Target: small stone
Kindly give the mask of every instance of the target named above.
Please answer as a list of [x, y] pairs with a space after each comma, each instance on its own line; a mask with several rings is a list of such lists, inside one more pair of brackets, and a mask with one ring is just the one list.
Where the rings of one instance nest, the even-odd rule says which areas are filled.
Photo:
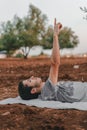
[[2, 116], [5, 116], [10, 114], [10, 112], [8, 111], [4, 113], [3, 112]]
[[78, 69], [79, 67], [79, 65], [74, 65], [73, 67], [74, 69]]

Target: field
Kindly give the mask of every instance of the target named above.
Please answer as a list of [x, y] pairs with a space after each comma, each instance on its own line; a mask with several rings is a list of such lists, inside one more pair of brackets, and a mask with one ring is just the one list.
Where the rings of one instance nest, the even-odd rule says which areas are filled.
[[[0, 105], [0, 130], [87, 130], [87, 111], [73, 110], [57, 110], [45, 108], [30, 107], [25, 105], [19, 104], [11, 104], [13, 105], [7, 104], [9, 105]], [[35, 58], [30, 58], [26, 60], [22, 59], [1, 59], [0, 62], [0, 100], [5, 99], [10, 97], [14, 97], [18, 96], [17, 86], [19, 81], [24, 79], [28, 78], [33, 75], [36, 76], [40, 76], [44, 82], [48, 78], [50, 66], [50, 59], [47, 57], [37, 57]], [[59, 73], [59, 80], [66, 80], [83, 81], [81, 82], [87, 81], [87, 58], [78, 58], [80, 57], [73, 58], [75, 57], [69, 58], [64, 58], [61, 58], [61, 63]]]

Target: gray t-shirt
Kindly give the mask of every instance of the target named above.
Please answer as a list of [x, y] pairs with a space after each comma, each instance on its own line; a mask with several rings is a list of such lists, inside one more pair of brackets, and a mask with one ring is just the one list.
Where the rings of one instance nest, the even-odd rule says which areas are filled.
[[50, 79], [48, 79], [43, 87], [41, 91], [41, 94], [39, 96], [40, 99], [45, 100], [52, 100], [64, 102], [72, 102], [70, 103], [74, 102], [83, 101], [87, 101], [87, 82], [82, 83], [84, 82], [69, 81], [62, 81], [58, 82], [58, 83], [57, 85], [53, 85]]

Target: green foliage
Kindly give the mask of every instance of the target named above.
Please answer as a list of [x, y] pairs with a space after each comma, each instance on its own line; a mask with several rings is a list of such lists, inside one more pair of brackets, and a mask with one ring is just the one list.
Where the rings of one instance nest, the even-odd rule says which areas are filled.
[[60, 48], [60, 49], [67, 48], [73, 48], [77, 46], [79, 42], [78, 38], [71, 29], [71, 28], [64, 27], [60, 32], [59, 38]]
[[[24, 47], [26, 48], [29, 47], [29, 51], [34, 45], [40, 45], [42, 40], [42, 35], [44, 35], [45, 29], [47, 18], [47, 16], [43, 14], [42, 13], [38, 8], [32, 5], [30, 5], [29, 10], [27, 16], [26, 16], [23, 18], [22, 19], [15, 15], [12, 22], [10, 21], [9, 21], [6, 23], [2, 23], [1, 26], [1, 30], [0, 47], [2, 49], [6, 49], [8, 54], [10, 54], [10, 51], [13, 50], [19, 49], [19, 48], [23, 46]], [[24, 55], [25, 59], [26, 58], [29, 52], [23, 51]]]
[[23, 58], [24, 57], [23, 54], [19, 53], [14, 57], [19, 58]]
[[43, 36], [42, 45], [44, 48], [45, 49], [51, 49], [53, 44], [53, 27], [51, 26], [49, 26], [46, 31], [44, 35]]
[[14, 24], [9, 21], [6, 22], [8, 23], [2, 23], [1, 25], [2, 29], [1, 27], [2, 31], [1, 32], [0, 42], [0, 46], [1, 50], [4, 50], [2, 49], [7, 50], [7, 54], [10, 55], [12, 51], [16, 50], [18, 48], [17, 39], [17, 34], [15, 33], [16, 31], [14, 25]]
[[[47, 26], [47, 16], [43, 14], [42, 14], [41, 10], [36, 7], [30, 4], [28, 14], [23, 18], [19, 18], [19, 17], [15, 15], [12, 21], [7, 21], [6, 23], [2, 23], [0, 29], [0, 50], [6, 50], [8, 54], [9, 55], [10, 55], [17, 49], [24, 47], [24, 49], [22, 49], [24, 58], [27, 58], [28, 54], [29, 54], [30, 50], [33, 46], [40, 45], [44, 47], [45, 48], [52, 48], [53, 38], [53, 27], [51, 26]], [[77, 46], [78, 42], [78, 38], [71, 29], [67, 28], [63, 28], [60, 33], [59, 37], [60, 47], [61, 49], [66, 48], [72, 48], [76, 46]], [[27, 49], [28, 48], [30, 49]]]
[[[60, 49], [67, 48], [73, 48], [77, 46], [79, 42], [78, 38], [79, 37], [75, 35], [73, 31], [69, 28], [68, 27], [64, 27], [60, 32], [59, 37], [59, 41]], [[53, 38], [53, 29], [50, 27], [49, 27], [46, 34], [45, 39], [46, 37], [45, 41], [46, 39], [46, 44], [43, 45], [45, 49], [50, 48], [52, 48]]]

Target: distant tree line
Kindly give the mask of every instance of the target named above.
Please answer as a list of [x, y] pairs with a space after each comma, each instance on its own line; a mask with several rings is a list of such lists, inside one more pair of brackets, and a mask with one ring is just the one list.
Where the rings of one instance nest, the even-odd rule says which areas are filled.
[[[31, 4], [29, 7], [29, 10], [26, 16], [22, 18], [21, 18], [16, 15], [14, 17], [12, 21], [9, 20], [9, 21], [1, 23], [0, 26], [0, 50], [6, 50], [9, 57], [10, 55], [11, 57], [11, 53], [12, 55], [14, 51], [22, 47], [25, 49], [22, 49], [24, 57], [25, 58], [27, 58], [28, 54], [29, 54], [30, 50], [33, 46], [39, 45], [44, 46], [42, 47], [46, 49], [48, 48], [52, 48], [53, 38], [53, 26], [47, 24], [48, 20], [47, 16], [44, 14], [42, 14], [41, 10], [36, 7], [35, 6]], [[67, 48], [73, 48], [77, 46], [79, 42], [78, 38], [75, 34], [71, 29], [72, 28], [64, 27], [63, 27], [60, 33], [59, 37], [60, 49]]]

